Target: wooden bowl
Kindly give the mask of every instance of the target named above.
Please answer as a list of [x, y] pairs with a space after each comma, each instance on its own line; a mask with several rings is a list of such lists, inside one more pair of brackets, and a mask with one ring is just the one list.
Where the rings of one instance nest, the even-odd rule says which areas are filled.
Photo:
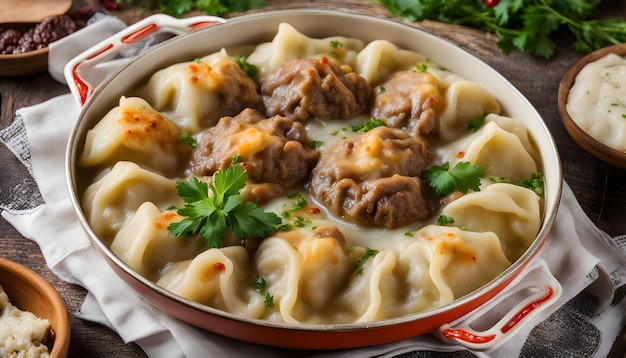
[[6, 293], [11, 303], [12, 304], [22, 310], [31, 312], [40, 318], [49, 320], [53, 334], [53, 341], [48, 344], [51, 358], [63, 358], [67, 356], [69, 346], [70, 332], [70, 326], [67, 311], [63, 301], [54, 287], [43, 278], [31, 270], [21, 265], [6, 259], [0, 258], [0, 284]]
[[580, 70], [588, 64], [601, 58], [610, 53], [614, 53], [622, 57], [626, 56], [626, 43], [624, 43], [603, 48], [595, 51], [583, 57], [570, 68], [561, 81], [558, 91], [558, 107], [563, 125], [571, 137], [585, 150], [597, 158], [611, 165], [621, 168], [626, 169], [626, 152], [615, 149], [606, 145], [590, 135], [580, 128], [574, 120], [570, 116], [566, 108], [570, 90], [573, 85]]
[[[21, 76], [34, 74], [46, 71], [48, 64], [48, 47], [18, 54], [0, 54], [0, 76], [9, 77]], [[23, 33], [29, 29], [35, 27], [38, 23], [9, 23], [2, 26], [4, 28], [8, 28], [15, 29]]]

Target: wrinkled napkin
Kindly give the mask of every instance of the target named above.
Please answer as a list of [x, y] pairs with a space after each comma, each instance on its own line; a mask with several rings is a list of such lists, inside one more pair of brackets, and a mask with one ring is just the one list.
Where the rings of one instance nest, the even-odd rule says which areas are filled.
[[[0, 202], [1, 215], [24, 236], [38, 244], [51, 270], [63, 280], [84, 287], [88, 293], [79, 311], [73, 313], [83, 319], [103, 324], [118, 333], [124, 341], [137, 343], [149, 357], [245, 357], [254, 356], [273, 357], [296, 356], [327, 357], [422, 357], [435, 356], [440, 352], [458, 352], [459, 356], [474, 355], [481, 357], [559, 356], [605, 357], [622, 328], [626, 310], [626, 235], [612, 238], [594, 225], [583, 211], [569, 186], [565, 182], [560, 207], [551, 235], [536, 257], [511, 285], [541, 283], [547, 277], [555, 277], [563, 288], [562, 296], [540, 316], [531, 320], [516, 334], [498, 348], [488, 352], [470, 351], [462, 347], [444, 343], [432, 335], [425, 335], [386, 345], [339, 351], [300, 352], [240, 342], [202, 330], [171, 317], [148, 303], [139, 296], [116, 275], [89, 241], [74, 214], [67, 191], [64, 163], [67, 140], [81, 109], [69, 93], [30, 107], [19, 109], [12, 124], [0, 131], [0, 140], [25, 165], [24, 177], [8, 183], [0, 183], [4, 202]], [[50, 53], [78, 53], [97, 41], [99, 34], [112, 28], [123, 27], [117, 20], [107, 18], [80, 31], [90, 31], [91, 41], [76, 42], [81, 33], [51, 46]], [[495, 309], [484, 306], [468, 314], [478, 326], [491, 319]], [[67, 61], [67, 57], [51, 59], [50, 73], [61, 82], [59, 67]]]

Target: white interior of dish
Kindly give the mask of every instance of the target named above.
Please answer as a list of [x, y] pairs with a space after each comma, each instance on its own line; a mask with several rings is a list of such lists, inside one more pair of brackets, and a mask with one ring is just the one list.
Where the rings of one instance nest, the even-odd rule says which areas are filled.
[[[312, 37], [345, 36], [370, 41], [377, 39], [387, 39], [399, 47], [420, 52], [433, 61], [461, 76], [478, 83], [494, 95], [501, 105], [504, 114], [523, 121], [540, 150], [540, 164], [545, 177], [545, 207], [543, 223], [537, 238], [522, 257], [492, 283], [497, 283], [519, 269], [521, 263], [528, 261], [536, 252], [547, 236], [557, 211], [561, 190], [561, 167], [555, 144], [543, 120], [527, 99], [511, 84], [497, 72], [475, 57], [452, 44], [428, 33], [405, 24], [368, 16], [326, 11], [299, 10], [286, 12], [270, 12], [233, 19], [224, 24], [201, 30], [167, 42], [123, 68], [114, 76], [103, 83], [85, 107], [71, 138], [68, 149], [68, 175], [72, 189], [71, 194], [75, 203], [79, 202], [74, 181], [76, 177], [76, 158], [82, 147], [86, 133], [108, 110], [116, 105], [120, 95], [131, 91], [146, 81], [156, 70], [174, 63], [191, 59], [237, 45], [254, 44], [271, 40], [281, 22], [289, 22], [301, 32]], [[397, 322], [435, 314], [448, 308], [449, 305], [438, 309], [391, 320]], [[131, 275], [165, 296], [173, 296], [167, 292], [157, 287], [128, 268]], [[192, 302], [184, 302], [188, 305], [209, 312], [229, 316], [229, 314]], [[482, 294], [489, 290], [489, 284], [467, 296], [463, 300]], [[109, 252], [108, 257], [124, 269], [128, 267]], [[368, 326], [390, 324], [385, 321], [367, 323]], [[85, 217], [80, 215], [81, 222], [87, 227]], [[315, 326], [311, 329], [327, 329], [322, 326]], [[462, 300], [458, 300], [450, 305], [460, 304]], [[105, 252], [109, 251], [106, 247], [99, 247]]]

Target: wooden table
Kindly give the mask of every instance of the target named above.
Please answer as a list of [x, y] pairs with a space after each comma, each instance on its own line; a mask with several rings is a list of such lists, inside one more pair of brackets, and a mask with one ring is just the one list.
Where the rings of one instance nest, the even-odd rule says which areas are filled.
[[[556, 140], [562, 159], [564, 179], [569, 183], [585, 211], [594, 223], [612, 236], [626, 234], [626, 171], [605, 164], [583, 151], [569, 136], [560, 122], [557, 106], [557, 88], [562, 77], [568, 68], [582, 56], [571, 49], [566, 35], [559, 43], [556, 55], [550, 60], [537, 59], [515, 51], [508, 56], [502, 54], [496, 46], [494, 37], [476, 30], [426, 21], [414, 25], [436, 34], [460, 46], [488, 63], [510, 80], [533, 104], [543, 117]], [[66, 303], [70, 316], [72, 330], [69, 357], [122, 357], [145, 356], [135, 344], [125, 344], [114, 332], [103, 326], [78, 319], [71, 314], [79, 308], [86, 293], [83, 288], [63, 282], [49, 270], [37, 245], [21, 236], [15, 229], [4, 220], [0, 220], [0, 255], [29, 267], [46, 278], [56, 287]], [[68, 92], [67, 87], [56, 82], [46, 73], [14, 78], [0, 78], [0, 128], [6, 127], [13, 121], [16, 110]], [[388, 18], [395, 18], [387, 10], [367, 0], [349, 0], [339, 3], [333, 0], [306, 1], [266, 0], [267, 7], [260, 11], [293, 8], [336, 8]], [[6, 147], [0, 146], [0, 184], [18, 184], [28, 173]], [[133, 9], [122, 9], [113, 13], [129, 24], [148, 14], [140, 15]], [[606, 14], [625, 13], [626, 4], [621, 1], [605, 1]], [[612, 357], [622, 356], [626, 348], [626, 334], [622, 333], [615, 343]], [[3, 190], [0, 194], [5, 202], [7, 193]], [[226, 17], [237, 16], [242, 14], [230, 14]], [[93, 5], [98, 3], [94, 0], [89, 0]]]

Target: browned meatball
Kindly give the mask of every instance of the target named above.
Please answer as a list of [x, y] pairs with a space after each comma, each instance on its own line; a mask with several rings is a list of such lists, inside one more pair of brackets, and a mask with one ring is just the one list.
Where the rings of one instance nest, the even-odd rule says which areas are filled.
[[403, 71], [395, 74], [386, 82], [374, 89], [376, 96], [371, 113], [372, 117], [383, 119], [387, 126], [406, 129], [409, 134], [426, 139], [436, 139], [439, 132], [438, 112], [442, 110], [445, 103], [439, 81], [433, 76], [426, 72], [418, 73], [410, 71]]
[[307, 138], [306, 132], [302, 124], [286, 117], [276, 116], [266, 119], [253, 109], [246, 109], [234, 117], [222, 117], [215, 127], [210, 128], [200, 136], [190, 164], [190, 171], [197, 176], [208, 176], [230, 165], [234, 156], [238, 157], [245, 169], [251, 182], [257, 184], [269, 184], [254, 186], [251, 200], [262, 201], [281, 195], [294, 186], [307, 180], [311, 170], [318, 160], [319, 152], [313, 149]]
[[427, 217], [430, 213], [430, 205], [422, 192], [420, 176], [425, 168], [429, 165], [431, 155], [421, 140], [410, 136], [403, 130], [384, 127], [377, 127], [371, 131], [341, 142], [324, 150], [317, 165], [313, 170], [310, 185], [311, 194], [326, 205], [336, 215], [360, 224], [388, 228], [396, 228]]
[[261, 86], [261, 92], [267, 115], [270, 116], [279, 114], [302, 121], [312, 117], [323, 119], [329, 119], [350, 118], [368, 111], [371, 105], [373, 93], [367, 80], [347, 67], [341, 65], [339, 61], [331, 58], [317, 59], [294, 59], [282, 65], [263, 78]]

